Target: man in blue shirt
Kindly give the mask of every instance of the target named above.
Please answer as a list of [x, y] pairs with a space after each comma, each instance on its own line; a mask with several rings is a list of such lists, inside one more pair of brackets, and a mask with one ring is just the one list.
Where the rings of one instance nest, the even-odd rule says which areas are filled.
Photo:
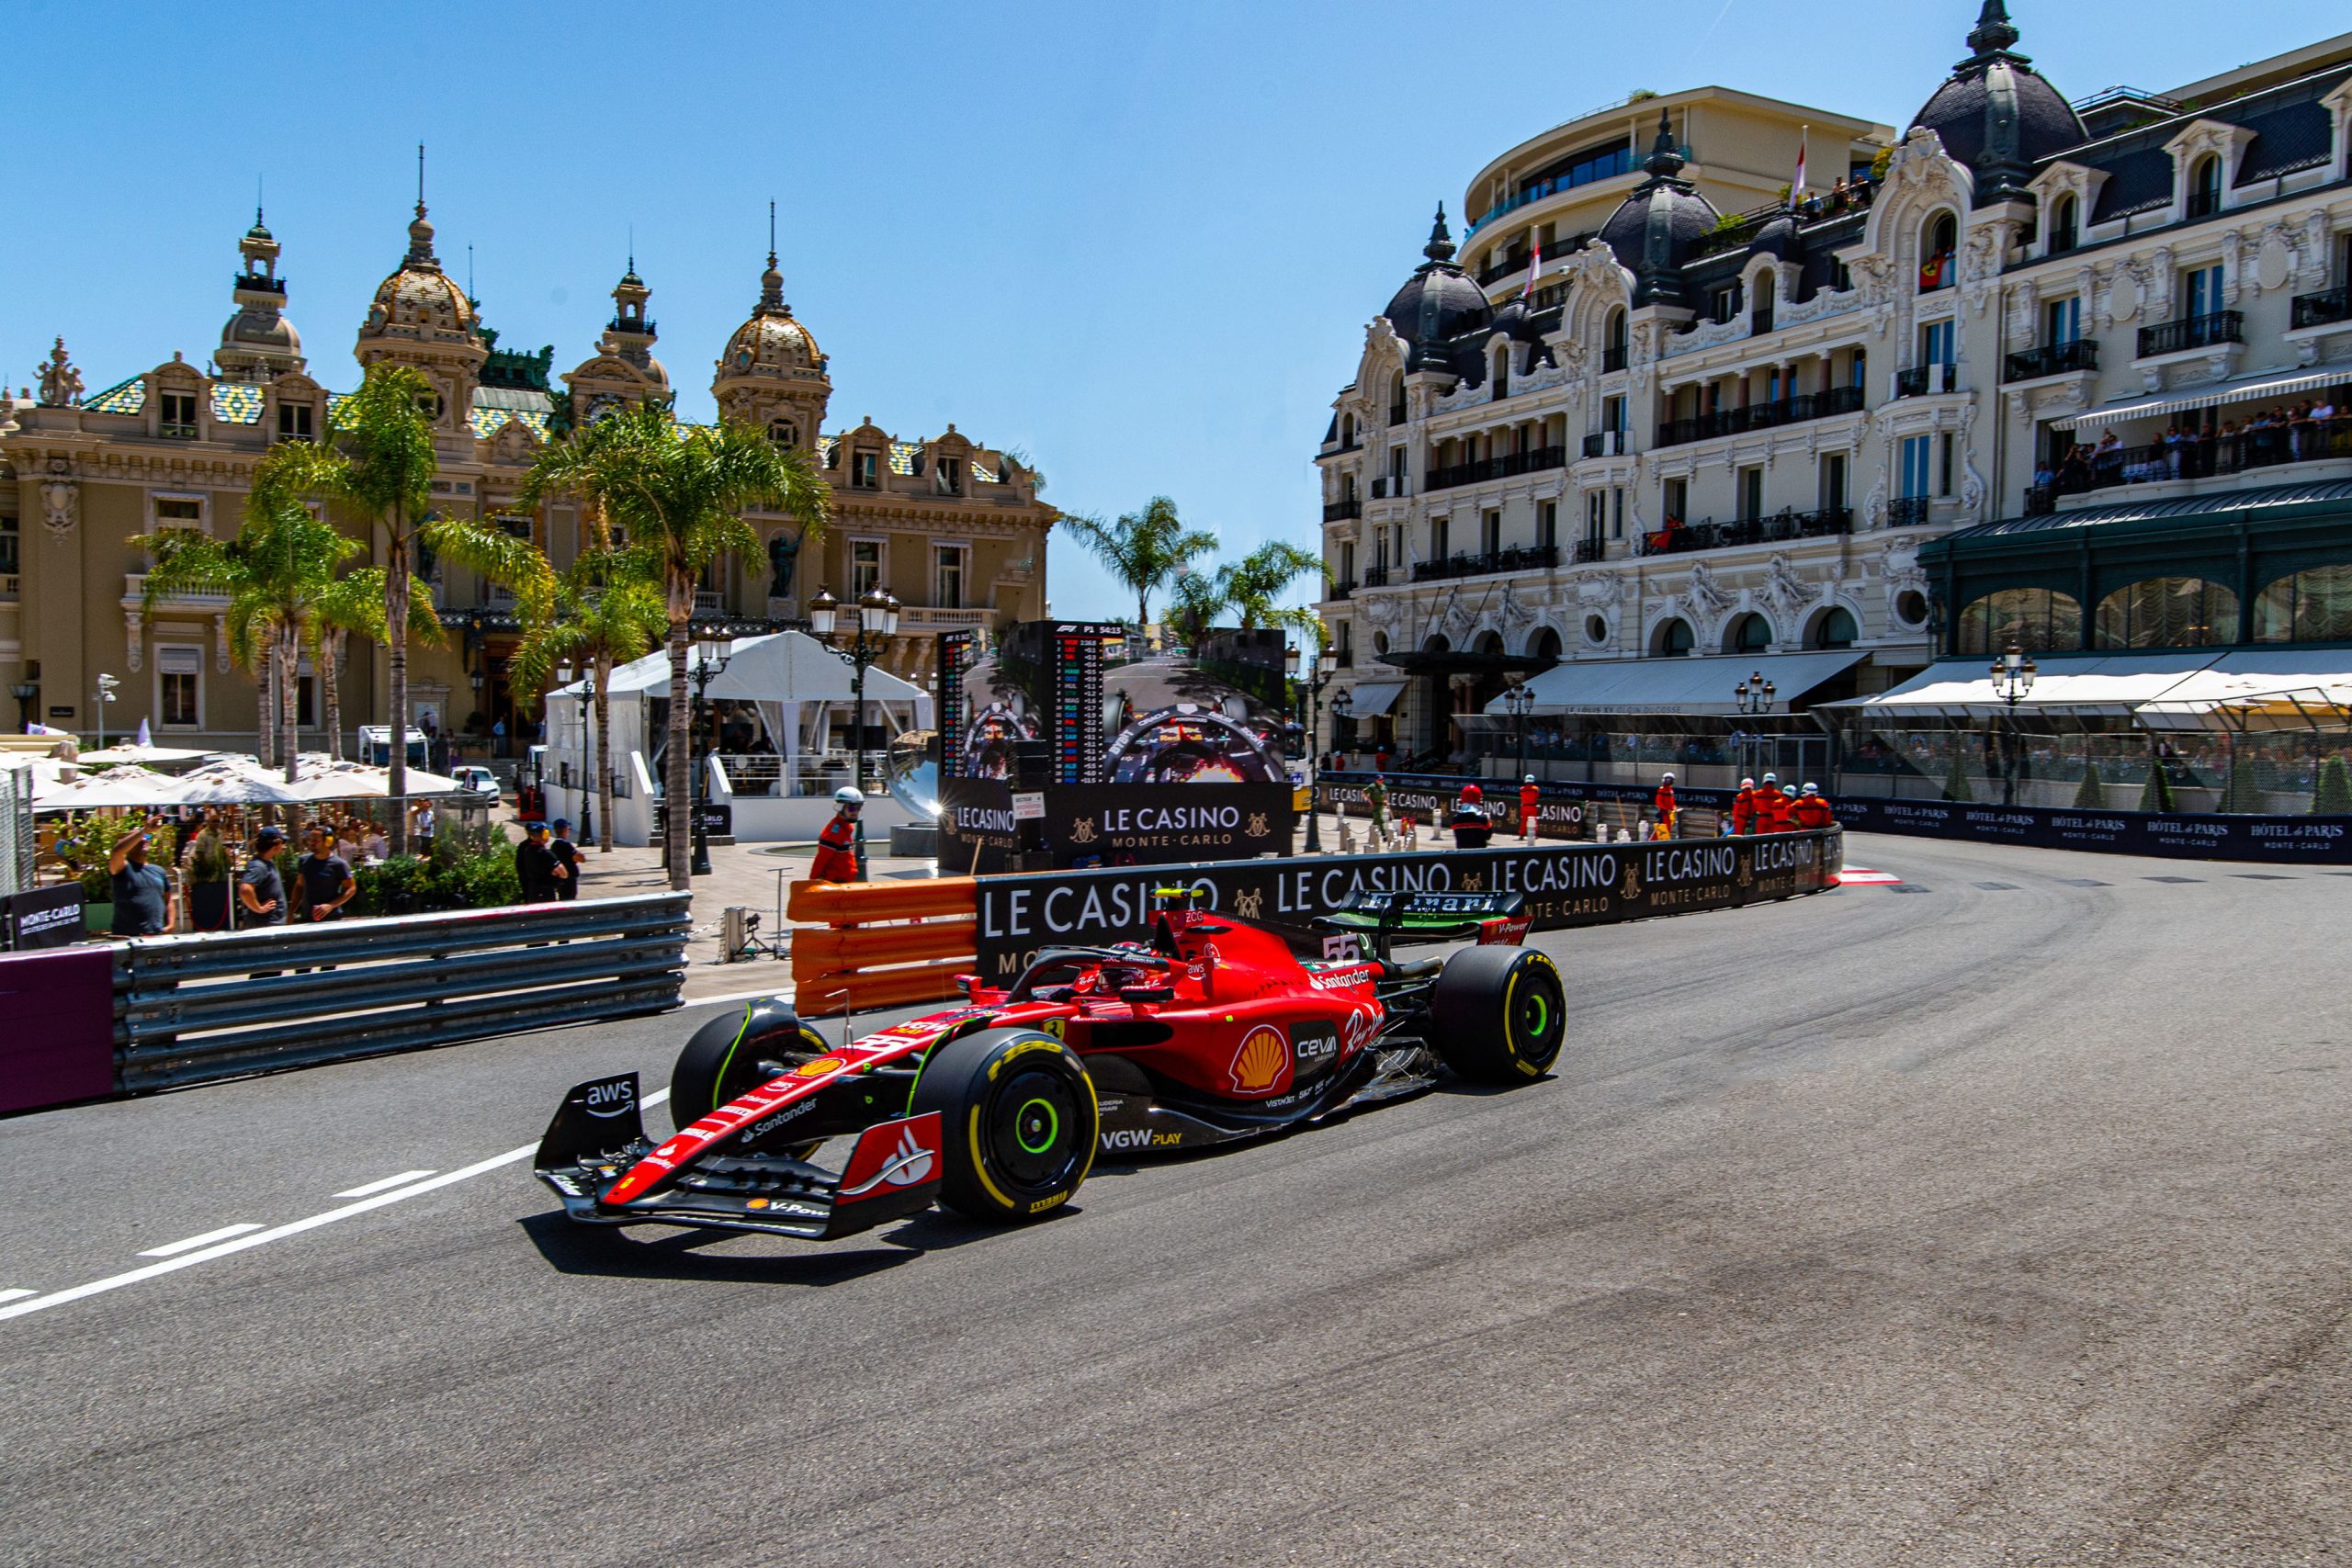
[[110, 852], [108, 864], [114, 909], [112, 934], [118, 937], [153, 936], [166, 933], [174, 924], [174, 903], [168, 876], [161, 868], [148, 864], [149, 843], [154, 830], [162, 825], [160, 818], [150, 818], [138, 829], [118, 840]]

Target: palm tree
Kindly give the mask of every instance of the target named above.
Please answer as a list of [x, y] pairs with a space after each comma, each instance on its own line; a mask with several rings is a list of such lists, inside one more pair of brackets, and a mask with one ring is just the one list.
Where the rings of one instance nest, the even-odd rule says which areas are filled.
[[[334, 580], [317, 598], [310, 621], [310, 645], [322, 684], [322, 712], [331, 760], [341, 761], [340, 669], [349, 637], [355, 633], [379, 644], [385, 642], [386, 568], [371, 566]], [[413, 581], [411, 588], [411, 626], [437, 641], [441, 629], [428, 592]]]
[[509, 683], [533, 705], [552, 682], [559, 667], [577, 660], [593, 672], [594, 749], [587, 762], [596, 780], [598, 821], [604, 824], [601, 849], [608, 854], [613, 847], [613, 798], [610, 757], [609, 691], [612, 668], [644, 657], [662, 642], [669, 627], [663, 592], [652, 582], [616, 571], [611, 556], [582, 555], [558, 591], [551, 618], [530, 626], [509, 663]]
[[288, 783], [299, 777], [299, 746], [295, 733], [297, 670], [300, 649], [319, 598], [334, 581], [335, 566], [361, 547], [302, 504], [297, 486], [305, 462], [290, 446], [280, 446], [257, 463], [238, 537], [223, 542], [189, 530], [164, 529], [130, 541], [156, 558], [143, 586], [145, 606], [187, 592], [220, 593], [228, 598], [227, 625], [232, 652], [242, 664], [268, 674], [257, 738], [265, 762], [281, 755]]
[[430, 483], [437, 465], [427, 403], [438, 394], [423, 375], [407, 367], [380, 363], [368, 367], [359, 390], [335, 406], [329, 418], [331, 446], [291, 443], [280, 447], [305, 491], [325, 496], [359, 525], [383, 528], [385, 550], [383, 639], [388, 654], [390, 789], [393, 850], [404, 853], [407, 846], [408, 642], [417, 593], [412, 567], [419, 540], [434, 552], [514, 591], [527, 615], [541, 612], [553, 592], [552, 573], [534, 546], [478, 520], [439, 515], [430, 509]]
[[712, 562], [730, 554], [750, 563], [761, 559], [758, 536], [739, 513], [754, 507], [778, 512], [802, 522], [806, 535], [822, 535], [829, 491], [803, 451], [780, 448], [752, 425], [725, 422], [711, 427], [680, 426], [665, 405], [649, 402], [608, 415], [543, 452], [520, 493], [527, 504], [556, 490], [580, 494], [604, 524], [625, 529], [627, 543], [611, 552], [617, 570], [662, 586], [671, 670], [665, 764], [666, 858], [673, 888], [686, 890], [690, 793], [687, 664], [696, 586]]
[[1311, 609], [1277, 607], [1275, 603], [1300, 576], [1321, 571], [1322, 560], [1311, 552], [1284, 541], [1272, 541], [1258, 547], [1238, 561], [1218, 568], [1218, 585], [1227, 605], [1238, 613], [1241, 628], [1250, 629], [1264, 625], [1320, 625]]
[[1137, 596], [1137, 630], [1148, 626], [1148, 599], [1194, 560], [1217, 547], [1214, 533], [1182, 528], [1172, 499], [1154, 497], [1139, 513], [1125, 514], [1108, 524], [1099, 518], [1065, 513], [1061, 520], [1078, 542], [1102, 563], [1113, 578]]

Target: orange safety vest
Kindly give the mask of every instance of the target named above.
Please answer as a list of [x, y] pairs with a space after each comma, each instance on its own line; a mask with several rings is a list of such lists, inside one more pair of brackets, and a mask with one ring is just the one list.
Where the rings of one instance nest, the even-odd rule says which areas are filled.
[[1532, 823], [1538, 819], [1540, 795], [1537, 785], [1522, 785], [1518, 793], [1522, 823]]
[[1750, 788], [1742, 788], [1736, 792], [1732, 809], [1732, 819], [1735, 834], [1744, 835], [1753, 833], [1756, 820], [1756, 792]]
[[1758, 806], [1760, 821], [1758, 830], [1764, 833], [1778, 833], [1791, 831], [1792, 825], [1790, 797], [1783, 792], [1775, 789], [1763, 792]]
[[1674, 787], [1669, 784], [1662, 784], [1656, 792], [1654, 803], [1660, 819], [1671, 822], [1676, 809], [1676, 800]]
[[856, 828], [854, 820], [837, 812], [820, 830], [818, 839], [820, 847], [811, 865], [810, 878], [817, 881], [851, 882], [858, 880], [855, 852]]
[[1804, 830], [1819, 830], [1833, 825], [1833, 816], [1827, 801], [1817, 795], [1800, 796], [1794, 804], [1793, 812], [1796, 827]]

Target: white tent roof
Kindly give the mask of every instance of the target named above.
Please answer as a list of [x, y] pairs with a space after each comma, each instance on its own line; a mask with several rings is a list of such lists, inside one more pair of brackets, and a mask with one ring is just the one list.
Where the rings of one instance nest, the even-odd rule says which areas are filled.
[[[795, 703], [846, 702], [854, 695], [854, 670], [830, 649], [802, 632], [787, 631], [729, 642], [726, 669], [711, 681], [707, 694], [713, 699]], [[669, 655], [666, 649], [613, 670], [607, 691], [614, 695], [666, 696], [670, 679]], [[868, 667], [864, 694], [868, 702], [918, 702], [920, 724], [929, 724], [929, 694], [908, 681], [876, 667]], [[560, 687], [554, 694], [576, 701], [584, 696], [584, 682]]]
[[[1787, 705], [1871, 656], [1867, 650], [1841, 649], [1803, 653], [1564, 662], [1536, 675], [1526, 683], [1533, 697], [1532, 715], [1627, 714], [1736, 716], [1740, 711], [1733, 692], [1752, 674], [1759, 673], [1775, 686], [1775, 712], [1787, 712]], [[1484, 712], [1502, 716], [1510, 711], [1499, 696], [1487, 705]]]
[[[2075, 655], [2036, 654], [2037, 681], [2018, 705], [2019, 711], [2093, 716], [2129, 716], [2143, 705], [2165, 695], [2185, 679], [2214, 663], [2221, 656], [2214, 650]], [[1973, 718], [1992, 716], [2010, 709], [1992, 687], [1990, 658], [1979, 656], [1939, 660], [1905, 684], [1873, 696], [1828, 706], [1894, 716], [1940, 712]]]
[[2141, 720], [2154, 728], [2304, 728], [2315, 724], [2342, 724], [2352, 708], [2352, 649], [2235, 650], [2189, 675], [2136, 711]]

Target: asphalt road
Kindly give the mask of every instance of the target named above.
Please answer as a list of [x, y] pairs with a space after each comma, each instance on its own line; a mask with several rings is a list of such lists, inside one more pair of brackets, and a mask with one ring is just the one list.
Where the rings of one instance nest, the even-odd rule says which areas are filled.
[[[518, 1157], [570, 1082], [632, 1065], [664, 1083], [671, 1043], [698, 1014], [481, 1044], [0, 1122], [0, 1290], [35, 1292], [0, 1304], [0, 1562], [28, 1564], [246, 1563], [2300, 1563], [2352, 1552], [2352, 1012], [2342, 994], [2352, 877], [1857, 837], [1849, 857], [1906, 879], [1793, 903], [1544, 938], [1571, 980], [1572, 1043], [1555, 1079], [1503, 1095], [1440, 1092], [1261, 1146], [1098, 1173], [1063, 1218], [1009, 1234], [931, 1216], [843, 1244], [609, 1238], [567, 1227]], [[138, 1254], [235, 1225], [260, 1227], [159, 1259]]]

